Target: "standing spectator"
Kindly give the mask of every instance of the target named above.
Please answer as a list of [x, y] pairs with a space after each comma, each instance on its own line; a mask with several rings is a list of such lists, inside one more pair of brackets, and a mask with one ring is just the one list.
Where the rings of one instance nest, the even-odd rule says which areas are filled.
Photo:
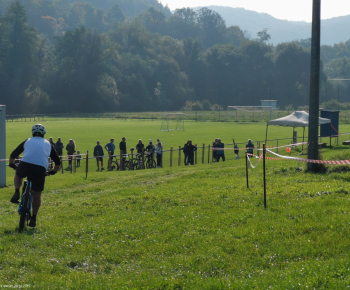
[[161, 161], [160, 167], [162, 167], [162, 163], [163, 153], [163, 145], [160, 140], [161, 139], [157, 139], [157, 143], [160, 143], [161, 145], [161, 153], [162, 151], [161, 158], [162, 156]]
[[94, 157], [96, 157], [97, 165], [97, 171], [99, 171], [100, 169], [99, 162], [101, 162], [101, 170], [102, 172], [104, 169], [103, 164], [103, 160], [104, 152], [102, 146], [100, 145], [100, 141], [97, 141], [97, 145], [94, 148]]
[[113, 159], [114, 155], [115, 149], [114, 139], [112, 138], [109, 143], [104, 146], [105, 150], [107, 150], [109, 156], [108, 163], [108, 170], [111, 170], [111, 163]]
[[194, 165], [194, 153], [197, 149], [197, 147], [193, 145], [191, 139], [190, 141], [189, 139], [187, 148], [188, 162], [189, 164]]
[[54, 147], [56, 145], [53, 143], [53, 139], [51, 136], [48, 141], [49, 141], [50, 145]]
[[58, 139], [56, 143], [55, 144], [55, 149], [59, 157], [60, 155], [60, 158], [63, 154], [63, 150], [64, 146], [62, 142], [61, 143], [61, 139], [59, 136]]
[[139, 139], [137, 146], [136, 144], [136, 149], [138, 154], [142, 154], [144, 150], [144, 144], [143, 144], [141, 139]]
[[72, 154], [73, 156], [76, 151], [75, 149], [76, 147], [75, 143], [73, 139], [70, 139], [69, 142], [66, 147], [69, 163], [68, 167], [71, 167], [72, 161]]
[[224, 143], [222, 143], [220, 138], [218, 138], [217, 145], [216, 156], [216, 160], [218, 163], [221, 157], [224, 162], [225, 160], [224, 147]]
[[184, 155], [184, 164], [187, 165], [188, 165], [188, 145], [190, 140], [188, 140], [187, 143], [185, 143], [183, 148], [182, 148]]
[[155, 146], [153, 144], [151, 138], [149, 141], [148, 147], [147, 145], [146, 150], [153, 160], [154, 158]]
[[160, 145], [163, 145], [159, 142], [157, 143], [156, 154], [157, 164], [157, 168], [160, 168], [162, 163], [162, 146]]
[[126, 142], [126, 138], [124, 137], [122, 137], [122, 141], [119, 144], [120, 153], [122, 156], [121, 160], [122, 166], [123, 171], [125, 168], [125, 163], [127, 152]]
[[[252, 143], [251, 139], [248, 139], [248, 143], [246, 145], [246, 152], [249, 154], [252, 154], [253, 155], [254, 144]], [[248, 156], [251, 157], [250, 155]]]
[[79, 150], [77, 152], [76, 158], [77, 162], [77, 166], [81, 167], [80, 166], [80, 162], [82, 158], [82, 157]]
[[235, 142], [234, 147], [235, 159], [239, 159], [239, 148], [237, 144]]
[[[55, 149], [55, 145], [53, 141], [53, 139], [51, 136], [48, 140], [52, 148]], [[48, 169], [51, 170], [53, 169], [53, 164], [52, 160], [49, 160], [49, 165]]]

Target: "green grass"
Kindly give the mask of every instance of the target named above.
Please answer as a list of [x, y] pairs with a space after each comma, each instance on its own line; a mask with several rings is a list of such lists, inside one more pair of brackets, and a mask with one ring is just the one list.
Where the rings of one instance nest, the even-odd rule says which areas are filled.
[[[262, 163], [255, 169], [249, 169], [249, 190], [246, 186], [245, 159], [186, 167], [168, 167], [163, 169], [121, 172], [90, 172], [87, 180], [82, 169], [75, 174], [59, 174], [48, 178], [36, 229], [29, 229], [20, 235], [17, 231], [19, 217], [15, 205], [9, 203], [13, 190], [12, 185], [1, 190], [3, 197], [0, 202], [0, 285], [29, 285], [34, 289], [280, 289], [343, 289], [350, 285], [349, 221], [350, 191], [348, 167], [333, 167], [325, 174], [304, 173], [305, 164], [294, 161], [267, 161], [267, 209], [264, 209], [263, 196]], [[185, 132], [159, 132], [160, 123], [128, 121], [101, 121], [77, 120], [45, 123], [49, 136], [75, 139], [80, 150], [92, 150], [95, 141], [126, 136], [128, 147], [139, 139], [160, 138], [166, 147], [182, 145], [189, 137], [196, 143], [207, 143], [220, 136], [227, 144], [233, 137], [238, 142], [245, 142], [247, 138], [264, 140], [265, 125], [247, 124], [188, 123]], [[7, 138], [8, 152], [28, 135], [28, 123], [14, 123], [7, 126]], [[339, 146], [322, 150], [323, 157], [329, 159], [349, 159], [348, 147]], [[291, 129], [277, 127], [269, 130], [272, 138], [291, 135]], [[10, 185], [14, 171], [8, 171], [8, 182]], [[349, 128], [342, 127], [342, 132]]]

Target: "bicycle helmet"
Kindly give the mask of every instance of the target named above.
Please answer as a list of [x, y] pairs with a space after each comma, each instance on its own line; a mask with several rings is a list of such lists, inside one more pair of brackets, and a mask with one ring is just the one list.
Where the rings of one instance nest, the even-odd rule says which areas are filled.
[[37, 124], [32, 127], [32, 135], [35, 136], [44, 136], [46, 134], [46, 130], [44, 126], [41, 124]]
[[134, 151], [134, 147], [132, 147], [131, 146], [130, 151]]

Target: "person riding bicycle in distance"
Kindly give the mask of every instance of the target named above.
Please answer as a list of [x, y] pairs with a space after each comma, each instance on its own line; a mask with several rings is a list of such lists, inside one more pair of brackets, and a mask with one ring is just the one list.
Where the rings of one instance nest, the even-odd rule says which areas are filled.
[[[16, 173], [14, 179], [15, 193], [11, 199], [11, 203], [19, 203], [20, 193], [20, 189], [22, 185], [23, 178], [27, 177], [32, 183], [32, 201], [33, 215], [28, 226], [35, 227], [36, 225], [36, 217], [41, 204], [41, 194], [44, 189], [46, 171], [49, 165], [48, 157], [50, 157], [55, 163], [53, 170], [49, 171], [48, 175], [53, 175], [57, 173], [61, 163], [60, 159], [55, 149], [51, 146], [50, 142], [44, 139], [44, 135], [46, 134], [46, 130], [44, 126], [40, 124], [37, 124], [32, 127], [32, 136], [34, 137], [28, 139], [23, 142], [11, 153], [9, 161], [9, 167], [16, 169]], [[22, 153], [24, 154], [18, 167], [14, 164], [16, 156], [20, 155]]]

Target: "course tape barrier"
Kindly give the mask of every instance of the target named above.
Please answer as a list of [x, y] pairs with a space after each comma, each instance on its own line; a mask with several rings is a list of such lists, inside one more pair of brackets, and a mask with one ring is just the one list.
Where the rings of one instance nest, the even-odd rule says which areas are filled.
[[247, 153], [248, 156], [253, 157], [258, 159], [257, 164], [254, 166], [252, 163], [251, 158], [248, 158], [250, 165], [254, 170], [259, 164], [263, 156], [263, 152], [259, 155], [261, 156], [257, 156], [252, 154]]
[[350, 165], [350, 160], [320, 160], [306, 159], [295, 157], [289, 156], [285, 156], [281, 155], [269, 150], [270, 149], [266, 149], [267, 152], [279, 157], [279, 159], [275, 158], [266, 157], [266, 159], [278, 160], [285, 159], [298, 161], [303, 162], [320, 164], [339, 165]]

